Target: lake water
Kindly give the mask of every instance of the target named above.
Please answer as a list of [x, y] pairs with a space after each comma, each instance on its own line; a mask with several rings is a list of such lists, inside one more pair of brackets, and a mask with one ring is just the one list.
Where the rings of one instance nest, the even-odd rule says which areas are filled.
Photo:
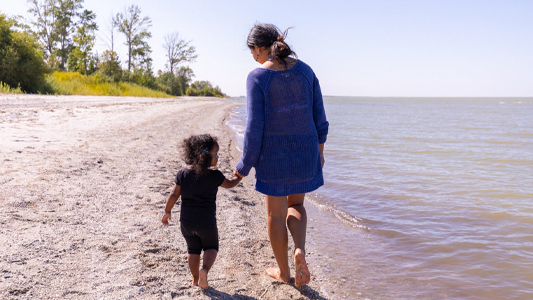
[[[325, 150], [326, 163], [324, 169], [325, 185], [307, 198], [315, 205], [309, 208], [308, 250], [314, 259], [309, 264], [341, 289], [327, 292], [330, 298], [367, 299], [533, 299], [533, 98], [383, 98], [361, 97], [325, 97], [325, 106], [330, 128]], [[228, 124], [242, 140], [246, 117], [245, 106], [234, 109]]]

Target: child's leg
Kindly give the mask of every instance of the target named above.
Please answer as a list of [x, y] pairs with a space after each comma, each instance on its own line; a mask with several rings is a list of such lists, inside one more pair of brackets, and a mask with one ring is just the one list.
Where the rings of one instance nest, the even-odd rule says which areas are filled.
[[199, 277], [200, 258], [200, 254], [188, 254], [188, 262], [191, 273], [193, 277], [192, 285], [196, 286], [198, 285]]
[[198, 283], [199, 277], [200, 257], [202, 247], [201, 240], [195, 233], [195, 227], [185, 223], [181, 221], [180, 228], [181, 226], [181, 231], [186, 241], [188, 250], [188, 262], [191, 273], [193, 275], [193, 279], [192, 284], [197, 287]]
[[199, 279], [198, 284], [201, 288], [206, 289], [208, 288], [207, 274], [213, 265], [216, 259], [218, 251], [214, 249], [208, 249], [210, 250], [205, 250], [204, 253], [202, 267], [199, 272]]
[[199, 272], [199, 281], [198, 283], [201, 288], [206, 289], [208, 288], [207, 275], [209, 271], [213, 265], [217, 256], [219, 246], [218, 231], [217, 227], [206, 227], [198, 231], [198, 234], [202, 241], [203, 249], [204, 251], [202, 267]]
[[210, 249], [205, 251], [204, 252], [203, 261], [202, 265], [202, 269], [206, 271], [206, 272], [210, 272], [209, 271], [213, 265], [216, 259], [218, 251], [214, 249]]

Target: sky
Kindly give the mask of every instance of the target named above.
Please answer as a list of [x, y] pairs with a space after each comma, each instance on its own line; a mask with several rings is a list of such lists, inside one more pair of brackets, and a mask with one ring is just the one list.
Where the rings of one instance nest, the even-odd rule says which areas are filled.
[[[154, 72], [165, 69], [166, 58], [163, 46], [165, 35], [175, 32], [196, 47], [198, 58], [189, 65], [195, 73], [193, 80], [208, 80], [230, 96], [245, 96], [247, 74], [260, 65], [254, 61], [246, 44], [247, 35], [255, 23], [271, 23], [283, 30], [290, 27], [287, 42], [302, 61], [310, 65], [319, 79], [323, 94], [332, 96], [415, 97], [533, 97], [533, 1], [527, 0], [343, 0], [320, 1], [316, 0], [253, 1], [247, 0], [224, 1], [210, 0], [84, 0], [84, 7], [97, 15], [98, 30], [96, 48], [100, 54], [108, 48], [105, 42], [111, 16], [131, 5], [139, 5], [143, 15], [152, 18], [152, 38], [148, 41], [152, 48]], [[26, 0], [0, 0], [0, 12], [12, 16], [17, 14], [31, 20]], [[128, 57], [123, 38], [119, 33], [114, 47], [123, 61]]]

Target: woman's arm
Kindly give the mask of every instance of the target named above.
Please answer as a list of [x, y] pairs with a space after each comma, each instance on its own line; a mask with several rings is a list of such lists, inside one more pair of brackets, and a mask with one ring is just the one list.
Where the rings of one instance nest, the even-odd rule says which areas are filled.
[[247, 122], [243, 145], [243, 153], [241, 159], [237, 164], [236, 169], [241, 176], [247, 176], [252, 167], [255, 165], [259, 157], [262, 146], [264, 126], [265, 126], [265, 101], [263, 91], [260, 86], [259, 78], [252, 73], [248, 76], [247, 83]]
[[323, 144], [326, 143], [329, 126], [329, 124], [327, 120], [323, 103], [323, 99], [319, 82], [315, 75], [313, 86], [313, 117], [315, 125], [317, 132], [319, 144]]
[[324, 143], [320, 144], [319, 143], [319, 148], [321, 156], [321, 164], [323, 168], [325, 162], [324, 155], [323, 150], [324, 152]]
[[171, 211], [181, 194], [181, 188], [179, 185], [175, 184], [172, 191], [168, 197], [167, 198], [166, 204], [163, 217], [162, 218], [162, 222], [164, 225], [168, 225], [170, 223], [167, 221], [171, 220]]

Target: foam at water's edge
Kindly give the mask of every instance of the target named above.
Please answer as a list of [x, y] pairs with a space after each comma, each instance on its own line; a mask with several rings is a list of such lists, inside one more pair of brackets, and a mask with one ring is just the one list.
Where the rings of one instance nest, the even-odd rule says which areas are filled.
[[360, 223], [363, 221], [363, 220], [344, 211], [336, 208], [331, 204], [324, 201], [323, 196], [318, 193], [310, 193], [306, 199], [314, 205], [314, 206], [323, 211], [327, 211], [331, 213], [335, 217], [345, 224], [355, 228], [359, 228], [363, 229], [370, 230], [370, 228]]

